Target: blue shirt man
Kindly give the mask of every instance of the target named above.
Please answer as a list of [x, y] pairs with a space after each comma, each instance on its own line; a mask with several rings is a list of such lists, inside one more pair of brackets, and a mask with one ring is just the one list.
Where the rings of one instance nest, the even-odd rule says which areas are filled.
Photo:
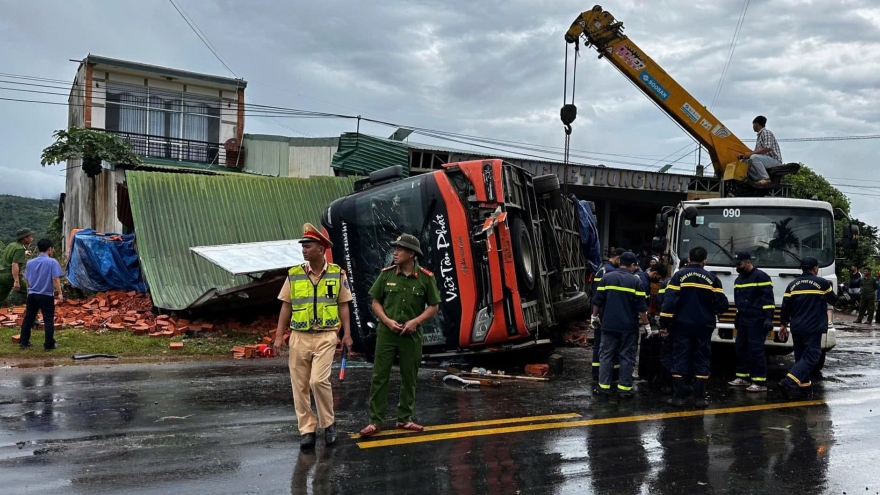
[[40, 254], [35, 260], [29, 261], [25, 275], [28, 283], [28, 292], [25, 316], [21, 330], [19, 345], [22, 349], [31, 347], [30, 338], [32, 329], [38, 312], [42, 313], [45, 331], [44, 349], [49, 350], [57, 348], [54, 338], [54, 324], [55, 302], [63, 302], [63, 296], [61, 291], [60, 278], [63, 272], [58, 261], [53, 258], [54, 250], [52, 243], [49, 239], [42, 239], [37, 243]]

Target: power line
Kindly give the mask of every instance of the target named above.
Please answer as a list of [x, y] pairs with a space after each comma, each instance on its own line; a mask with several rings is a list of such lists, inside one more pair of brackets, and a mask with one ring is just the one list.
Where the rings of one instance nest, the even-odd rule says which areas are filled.
[[723, 67], [715, 93], [710, 106], [710, 111], [714, 109], [717, 100], [720, 94], [738, 41], [738, 37], [745, 19], [750, 0], [745, 0], [744, 5], [737, 24], [729, 47], [727, 59]]
[[219, 55], [210, 42], [207, 37], [202, 34], [200, 29], [195, 25], [195, 21], [191, 21], [178, 5], [172, 0], [169, 1], [178, 13], [202, 42], [224, 67], [234, 76], [238, 79], [238, 76], [225, 62]]

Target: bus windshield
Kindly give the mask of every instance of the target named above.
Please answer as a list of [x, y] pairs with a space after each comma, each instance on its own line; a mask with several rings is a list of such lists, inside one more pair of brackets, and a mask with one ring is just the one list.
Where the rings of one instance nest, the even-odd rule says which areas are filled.
[[781, 207], [699, 207], [698, 216], [692, 221], [681, 218], [678, 251], [680, 259], [686, 259], [691, 248], [703, 246], [708, 252], [707, 264], [735, 266], [735, 252], [740, 251], [751, 251], [755, 265], [764, 268], [799, 268], [801, 259], [808, 256], [816, 258], [822, 267], [830, 265], [835, 260], [834, 236], [835, 230], [831, 213], [825, 210]]

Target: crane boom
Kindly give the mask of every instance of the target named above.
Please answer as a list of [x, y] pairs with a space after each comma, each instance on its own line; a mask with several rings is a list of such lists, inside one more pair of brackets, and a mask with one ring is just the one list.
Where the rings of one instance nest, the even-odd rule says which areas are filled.
[[594, 48], [600, 53], [599, 58], [605, 58], [629, 79], [707, 150], [717, 177], [726, 179], [744, 180], [748, 171], [748, 164], [739, 160], [738, 155], [751, 150], [705, 107], [623, 33], [623, 23], [615, 20], [613, 15], [597, 5], [590, 10], [582, 13], [572, 24], [565, 36], [567, 43], [577, 43], [582, 35], [586, 45]]

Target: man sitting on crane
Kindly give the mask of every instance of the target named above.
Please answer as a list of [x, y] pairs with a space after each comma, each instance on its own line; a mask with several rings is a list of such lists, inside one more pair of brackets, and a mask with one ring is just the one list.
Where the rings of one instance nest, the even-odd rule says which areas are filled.
[[782, 161], [781, 152], [777, 140], [771, 131], [765, 127], [767, 121], [766, 117], [759, 115], [753, 121], [753, 129], [757, 134], [757, 138], [755, 150], [739, 156], [739, 158], [746, 161], [750, 164], [749, 173], [749, 179], [754, 182], [756, 186], [767, 186], [771, 181], [767, 170], [782, 165]]

